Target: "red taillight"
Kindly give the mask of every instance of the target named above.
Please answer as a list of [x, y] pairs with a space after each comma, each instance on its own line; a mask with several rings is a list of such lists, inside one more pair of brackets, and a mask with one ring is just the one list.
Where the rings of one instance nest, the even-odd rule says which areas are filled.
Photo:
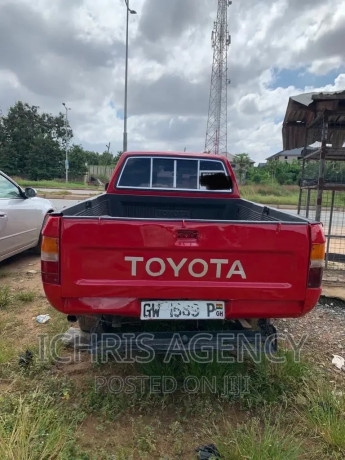
[[41, 260], [41, 266], [42, 278], [43, 282], [51, 284], [59, 284], [60, 282], [59, 267], [59, 263], [57, 262], [53, 262]]
[[59, 252], [59, 217], [50, 217], [47, 222], [43, 230], [42, 242], [41, 249], [41, 264], [42, 282], [50, 284], [60, 284], [60, 275]]
[[44, 283], [55, 284], [59, 284], [60, 282], [59, 252], [59, 242], [57, 238], [54, 238], [43, 236], [42, 240], [41, 253], [41, 266], [42, 280]]
[[308, 288], [318, 288], [321, 286], [322, 282], [324, 264], [325, 250], [325, 242], [321, 243], [313, 243], [311, 249], [310, 258], [310, 262], [308, 278]]
[[323, 271], [323, 267], [314, 267], [309, 269], [308, 282], [308, 288], [318, 288], [320, 287], [322, 283]]

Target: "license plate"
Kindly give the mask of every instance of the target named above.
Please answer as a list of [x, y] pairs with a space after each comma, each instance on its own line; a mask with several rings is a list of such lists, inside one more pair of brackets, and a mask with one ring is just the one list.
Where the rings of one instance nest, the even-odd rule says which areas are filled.
[[206, 319], [204, 320], [219, 319], [225, 319], [225, 306], [223, 301], [169, 301], [165, 300], [159, 301], [149, 301], [141, 301], [141, 320], [176, 320], [180, 319], [189, 320]]

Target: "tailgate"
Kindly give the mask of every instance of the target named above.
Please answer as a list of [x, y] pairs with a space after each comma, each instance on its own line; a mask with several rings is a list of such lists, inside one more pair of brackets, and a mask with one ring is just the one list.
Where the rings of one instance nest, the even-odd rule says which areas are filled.
[[286, 302], [293, 301], [297, 305], [305, 300], [309, 258], [309, 224], [254, 223], [124, 220], [102, 218], [94, 219], [62, 218], [61, 236], [62, 296], [66, 298], [113, 297], [144, 299], [195, 299], [235, 301], [239, 302], [256, 301], [273, 302], [276, 309], [277, 301]]

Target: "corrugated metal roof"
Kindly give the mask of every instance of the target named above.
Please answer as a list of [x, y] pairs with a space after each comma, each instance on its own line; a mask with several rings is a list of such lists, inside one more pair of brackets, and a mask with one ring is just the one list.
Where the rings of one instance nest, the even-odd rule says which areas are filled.
[[270, 160], [276, 158], [274, 157], [282, 156], [293, 157], [297, 157], [301, 156], [301, 151], [304, 149], [302, 148], [294, 148], [296, 149], [284, 150], [283, 150], [267, 158], [266, 159], [266, 160]]
[[290, 97], [289, 100], [283, 124], [283, 145], [285, 150], [289, 150], [322, 141], [321, 140], [322, 130], [322, 122], [325, 111], [327, 113], [328, 123], [328, 137], [327, 141], [335, 147], [341, 147], [345, 140], [345, 91], [340, 91], [336, 92], [316, 92], [306, 93]]
[[313, 92], [309, 93], [304, 93], [299, 95], [293, 96], [289, 99], [291, 99], [297, 102], [306, 106], [309, 106], [313, 101], [312, 97], [314, 94], [318, 94], [316, 92]]
[[345, 95], [345, 91], [339, 91], [337, 92], [316, 92], [304, 93], [294, 96], [293, 95], [290, 99], [294, 100], [294, 101], [304, 105], [308, 106], [313, 103], [315, 99], [313, 96], [315, 96], [318, 100], [322, 100], [323, 97], [328, 100], [333, 99], [338, 99], [342, 96]]

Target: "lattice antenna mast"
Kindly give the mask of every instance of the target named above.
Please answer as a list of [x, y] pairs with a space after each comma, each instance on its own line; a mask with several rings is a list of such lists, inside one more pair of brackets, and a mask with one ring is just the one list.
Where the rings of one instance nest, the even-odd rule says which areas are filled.
[[208, 117], [205, 145], [205, 152], [213, 153], [217, 154], [227, 152], [227, 85], [230, 82], [227, 77], [227, 61], [228, 49], [231, 41], [228, 29], [228, 15], [227, 17], [228, 8], [232, 2], [228, 0], [218, 0], [217, 18], [215, 22], [211, 38], [213, 50], [213, 61], [211, 77]]

